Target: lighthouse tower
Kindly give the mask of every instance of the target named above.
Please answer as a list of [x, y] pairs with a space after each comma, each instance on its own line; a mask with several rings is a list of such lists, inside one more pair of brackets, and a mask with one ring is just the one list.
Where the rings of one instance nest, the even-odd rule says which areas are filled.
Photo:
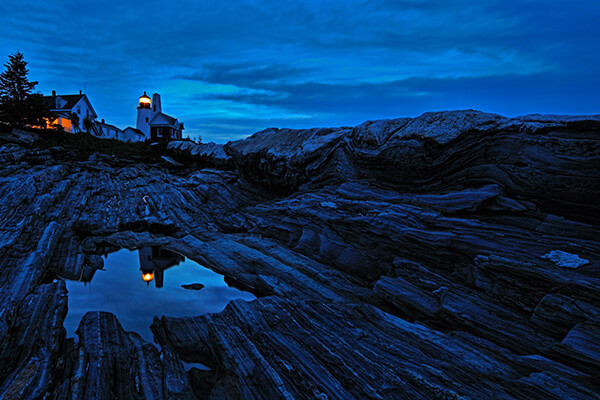
[[179, 122], [176, 118], [162, 112], [161, 97], [157, 92], [153, 94], [152, 99], [145, 93], [139, 97], [139, 104], [137, 108], [137, 122], [136, 126], [137, 130], [141, 131], [146, 140], [150, 140], [154, 142], [160, 141], [167, 142], [171, 140], [176, 140], [181, 139], [184, 128], [183, 123]]
[[150, 127], [149, 123], [153, 115], [150, 98], [146, 95], [146, 91], [139, 99], [139, 105], [137, 109], [137, 121], [136, 128], [140, 130], [145, 135], [146, 139], [150, 139]]

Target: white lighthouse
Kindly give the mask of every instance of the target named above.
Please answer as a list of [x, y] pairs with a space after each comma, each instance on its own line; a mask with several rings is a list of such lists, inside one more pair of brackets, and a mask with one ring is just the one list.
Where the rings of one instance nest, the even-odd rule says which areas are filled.
[[146, 91], [139, 99], [139, 105], [137, 109], [137, 119], [136, 128], [142, 132], [146, 138], [146, 139], [150, 139], [150, 127], [149, 123], [153, 116], [153, 113], [151, 107], [151, 102], [150, 98], [146, 95]]
[[181, 139], [184, 125], [175, 118], [163, 113], [162, 110], [160, 94], [154, 93], [151, 101], [145, 92], [139, 99], [139, 105], [137, 109], [137, 123], [136, 128], [144, 134], [146, 140], [149, 139], [152, 141], [167, 141]]

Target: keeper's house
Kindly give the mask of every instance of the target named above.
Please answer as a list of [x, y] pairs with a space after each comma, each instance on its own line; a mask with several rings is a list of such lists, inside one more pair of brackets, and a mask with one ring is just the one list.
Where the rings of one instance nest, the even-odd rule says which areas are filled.
[[56, 118], [52, 123], [57, 124], [63, 127], [65, 131], [73, 133], [79, 132], [84, 130], [84, 120], [87, 119], [93, 121], [98, 117], [86, 95], [81, 93], [72, 95], [57, 95], [56, 91], [52, 91], [52, 96], [44, 96], [44, 100], [46, 104], [50, 109]]

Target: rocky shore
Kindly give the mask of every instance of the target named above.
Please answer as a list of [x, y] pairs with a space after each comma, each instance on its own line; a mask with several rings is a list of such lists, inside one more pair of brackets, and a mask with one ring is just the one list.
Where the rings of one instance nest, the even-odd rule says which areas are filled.
[[[600, 116], [570, 117], [532, 115], [511, 119], [475, 111], [427, 113], [420, 117], [366, 122], [353, 128], [269, 129], [225, 145], [171, 142], [163, 161], [134, 161], [96, 153], [85, 160], [72, 155], [66, 147], [38, 148], [35, 134], [12, 133], [0, 139], [0, 399], [600, 399]], [[252, 302], [233, 300], [222, 313], [176, 318], [157, 315], [151, 327], [158, 345], [145, 342], [137, 332], [125, 332], [115, 315], [100, 310], [88, 312], [80, 322], [77, 340], [66, 337], [67, 290], [64, 279], [78, 279], [103, 266], [97, 250], [106, 246], [133, 249], [157, 244], [199, 262], [260, 295]], [[184, 363], [202, 363], [211, 369], [186, 368]]]

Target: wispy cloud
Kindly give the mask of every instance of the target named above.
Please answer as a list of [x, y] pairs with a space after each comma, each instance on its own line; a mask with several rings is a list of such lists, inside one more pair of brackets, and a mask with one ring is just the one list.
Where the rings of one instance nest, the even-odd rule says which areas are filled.
[[79, 2], [72, 0], [3, 0], [0, 4], [0, 55], [22, 50], [30, 63], [32, 78], [39, 81], [41, 91], [75, 92], [85, 87], [98, 112], [109, 121], [121, 126], [134, 125], [136, 100], [143, 91], [163, 93], [164, 110], [186, 121], [187, 134], [224, 141], [270, 126], [350, 125], [367, 119], [413, 115], [436, 109], [477, 108], [507, 114], [538, 112], [591, 113], [600, 110], [598, 71], [600, 67], [600, 24], [600, 1], [584, 0], [569, 8], [560, 0], [461, 0], [453, 2], [438, 0], [351, 0], [311, 1], [237, 0], [224, 2], [148, 0], [142, 3], [127, 0], [109, 4], [98, 0]]

